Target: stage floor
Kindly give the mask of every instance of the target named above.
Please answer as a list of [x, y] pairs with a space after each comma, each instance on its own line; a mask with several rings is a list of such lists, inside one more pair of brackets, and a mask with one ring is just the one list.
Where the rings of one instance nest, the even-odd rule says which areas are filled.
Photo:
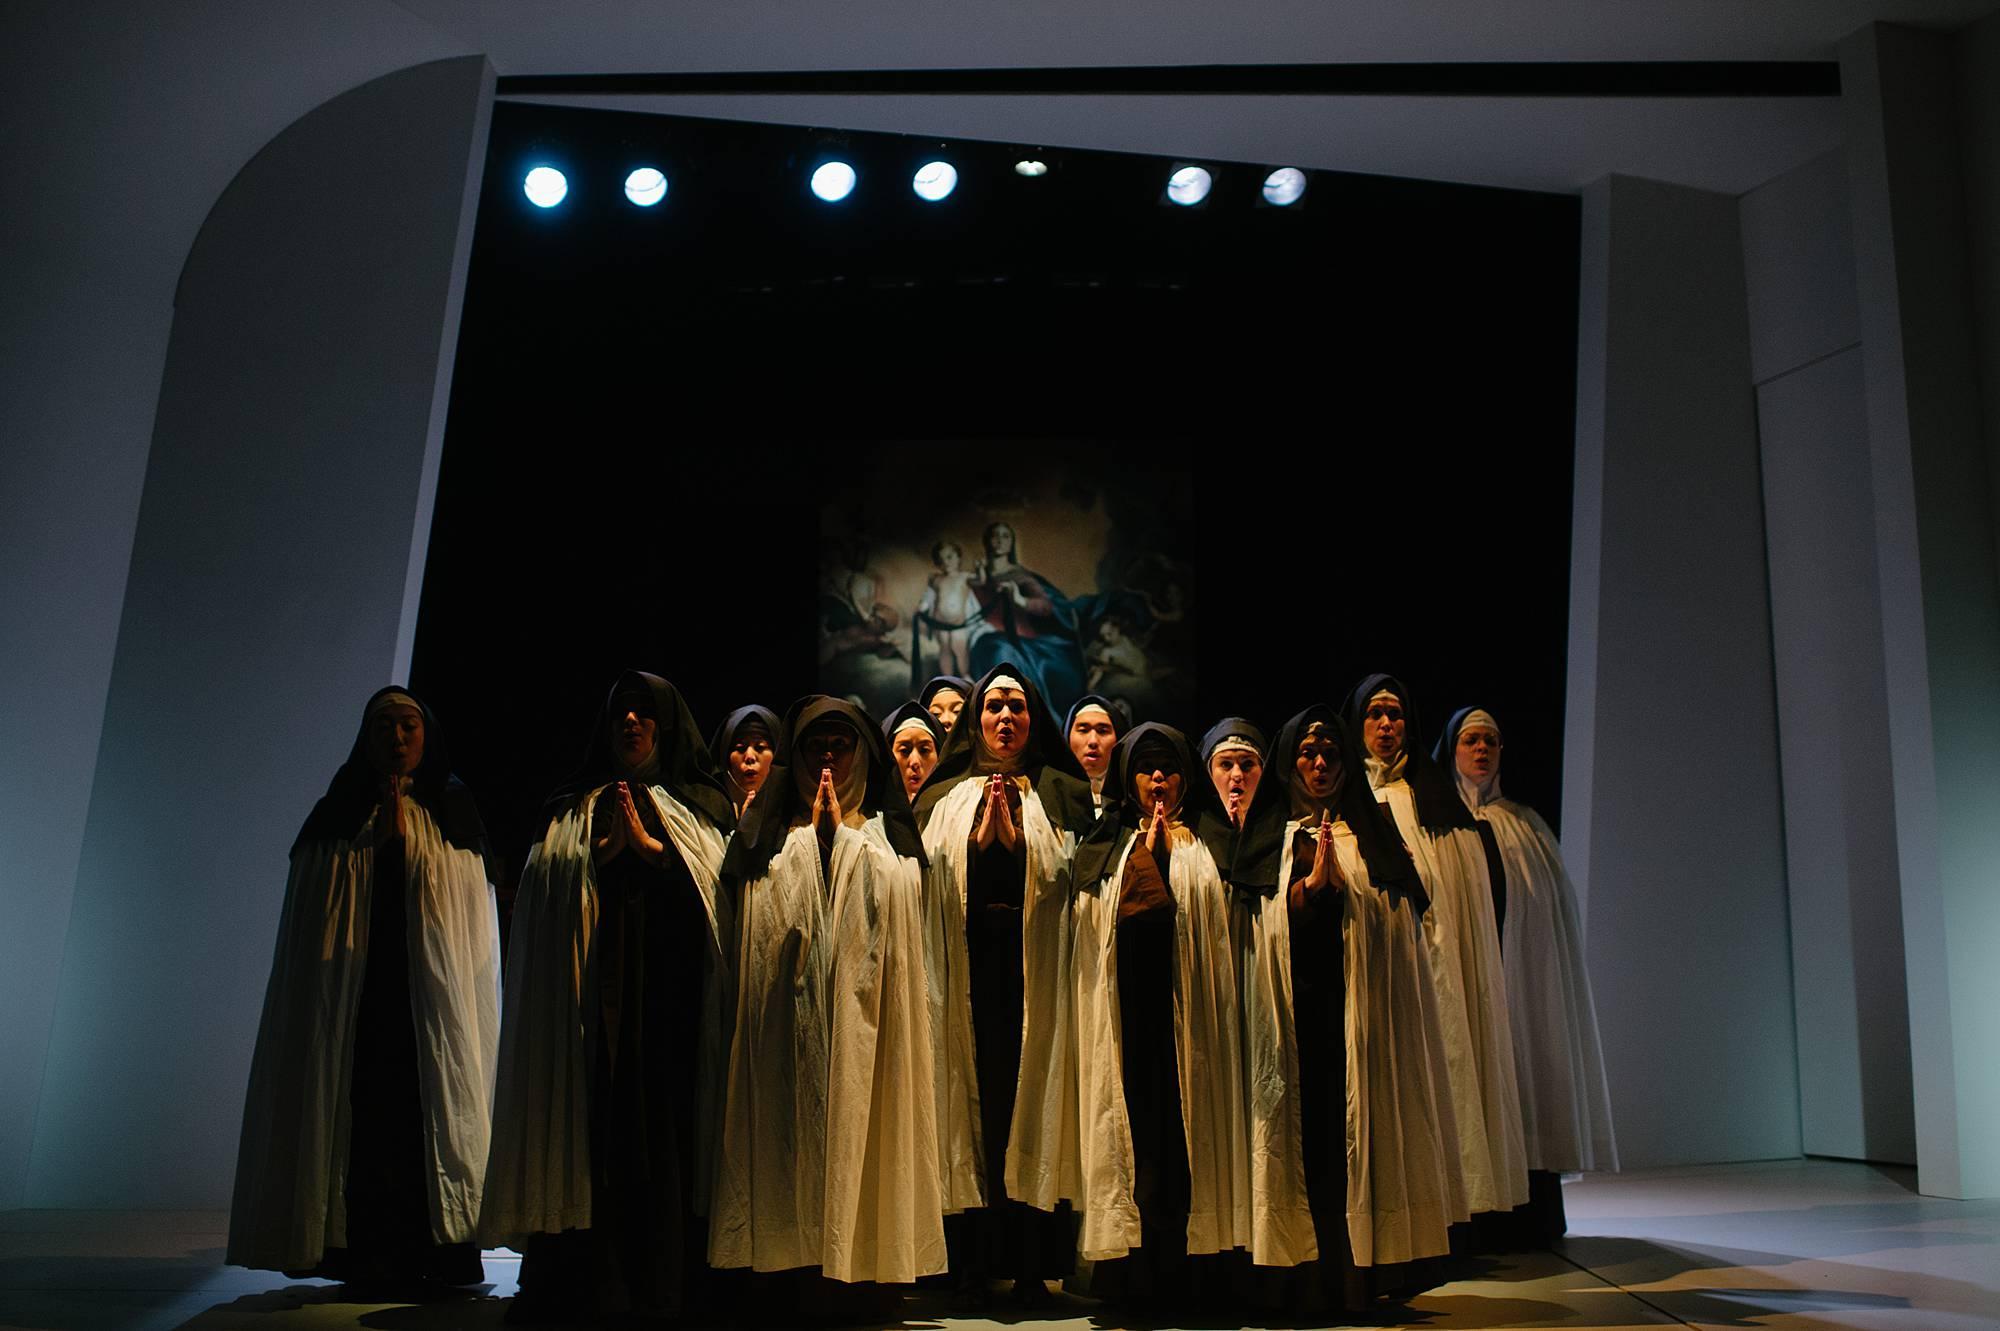
[[[1954, 1202], [1917, 1196], [1912, 1171], [1824, 1161], [1796, 1161], [1630, 1173], [1575, 1182], [1565, 1190], [1571, 1233], [1558, 1252], [1496, 1259], [1405, 1305], [1387, 1306], [1371, 1325], [1445, 1329], [1561, 1327], [1569, 1331], [1646, 1326], [1856, 1328], [1884, 1331], [1959, 1331], [2000, 1327], [2000, 1202]], [[220, 1213], [0, 1211], [0, 1328], [48, 1328], [52, 1331], [248, 1331], [320, 1331], [325, 1328], [419, 1331], [499, 1327], [516, 1268], [512, 1259], [488, 1257], [488, 1297], [419, 1305], [348, 1303], [340, 1287], [221, 1266], [225, 1217]], [[1065, 1299], [1035, 1323], [1064, 1331], [1108, 1331], [1122, 1322], [1085, 1300]], [[901, 1326], [960, 1331], [1015, 1323], [942, 1316], [929, 1298], [910, 1299]]]

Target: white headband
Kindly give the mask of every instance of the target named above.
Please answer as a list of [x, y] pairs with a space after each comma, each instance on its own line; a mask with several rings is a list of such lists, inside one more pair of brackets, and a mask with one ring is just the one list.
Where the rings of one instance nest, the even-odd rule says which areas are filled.
[[1002, 689], [1010, 689], [1026, 693], [1025, 688], [1020, 681], [1009, 675], [1002, 674], [995, 677], [990, 681], [986, 689], [988, 693]]
[[892, 733], [892, 740], [904, 732], [913, 729], [923, 731], [934, 736], [933, 723], [928, 717], [922, 717], [911, 715], [903, 720]]
[[1259, 746], [1245, 736], [1231, 735], [1216, 744], [1211, 751], [1211, 758], [1226, 751], [1247, 751], [1262, 760], [1262, 751]]
[[1367, 705], [1372, 706], [1378, 702], [1385, 699], [1394, 703], [1399, 707], [1403, 706], [1402, 700], [1399, 695], [1392, 690], [1384, 689], [1379, 689], [1369, 697]]
[[1079, 708], [1076, 713], [1075, 720], [1081, 720], [1093, 714], [1103, 717], [1107, 722], [1113, 721], [1111, 715], [1105, 707], [1095, 703], [1090, 703]]
[[1473, 729], [1488, 729], [1498, 738], [1502, 733], [1497, 722], [1491, 714], [1484, 710], [1474, 708], [1466, 717], [1459, 727], [1460, 734]]
[[371, 720], [380, 712], [391, 707], [407, 707], [422, 714], [422, 708], [413, 697], [403, 691], [390, 691], [382, 694], [373, 701], [368, 709], [364, 720]]

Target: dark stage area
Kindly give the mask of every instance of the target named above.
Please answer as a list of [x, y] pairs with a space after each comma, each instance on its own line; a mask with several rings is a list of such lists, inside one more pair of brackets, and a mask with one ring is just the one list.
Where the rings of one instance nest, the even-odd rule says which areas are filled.
[[[1370, 670], [1399, 673], [1417, 694], [1426, 746], [1453, 708], [1477, 701], [1508, 726], [1505, 786], [1553, 820], [1559, 815], [1568, 597], [1579, 215], [1577, 198], [1317, 171], [1294, 207], [1266, 205], [1257, 188], [1272, 166], [1207, 162], [1215, 192], [1195, 209], [1163, 201], [1172, 159], [500, 103], [496, 108], [459, 344], [410, 684], [436, 708], [460, 771], [516, 873], [544, 795], [573, 768], [610, 678], [627, 665], [672, 677], [706, 728], [744, 701], [782, 707], [816, 685], [822, 517], [827, 496], [861, 487], [914, 509], [1034, 490], [1022, 468], [1058, 465], [1081, 504], [1152, 474], [1184, 475], [1191, 504], [1174, 521], [1194, 625], [1192, 713], [1160, 717], [1195, 731], [1228, 712], [1273, 726], [1310, 701], [1334, 701]], [[811, 166], [836, 151], [859, 170], [855, 195], [829, 206], [806, 191]], [[959, 188], [938, 205], [910, 193], [910, 173], [935, 157], [957, 165]], [[524, 172], [543, 162], [566, 172], [570, 196], [545, 212], [522, 196]], [[663, 169], [671, 187], [657, 208], [632, 207], [621, 181], [642, 164]], [[1020, 158], [1046, 161], [1046, 176], [1017, 175]]]

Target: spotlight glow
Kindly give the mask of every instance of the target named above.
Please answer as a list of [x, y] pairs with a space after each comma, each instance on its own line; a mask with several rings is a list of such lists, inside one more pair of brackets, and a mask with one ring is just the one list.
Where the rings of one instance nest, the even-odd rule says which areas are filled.
[[1181, 206], [1193, 206], [1202, 202], [1208, 195], [1213, 183], [1211, 174], [1204, 168], [1197, 166], [1186, 166], [1174, 172], [1167, 186], [1168, 197], [1174, 203]]
[[664, 174], [656, 168], [644, 167], [634, 170], [626, 177], [624, 188], [626, 196], [635, 206], [652, 207], [663, 200], [668, 190], [668, 182]]
[[1272, 171], [1262, 186], [1262, 193], [1265, 200], [1275, 206], [1288, 206], [1298, 201], [1306, 190], [1307, 180], [1305, 174], [1297, 168], [1285, 167]]
[[958, 182], [958, 173], [952, 165], [943, 161], [931, 161], [919, 168], [912, 181], [912, 188], [919, 198], [932, 203], [941, 201], [951, 194]]
[[1047, 164], [1039, 160], [1025, 159], [1015, 162], [1014, 169], [1016, 173], [1024, 177], [1039, 177], [1047, 174], [1048, 169]]
[[568, 192], [567, 180], [562, 172], [552, 167], [544, 165], [533, 168], [526, 175], [523, 183], [524, 193], [533, 204], [544, 209], [551, 208], [562, 202]]
[[836, 160], [821, 164], [813, 173], [810, 184], [812, 192], [823, 201], [833, 203], [845, 199], [854, 189], [858, 177], [852, 165]]

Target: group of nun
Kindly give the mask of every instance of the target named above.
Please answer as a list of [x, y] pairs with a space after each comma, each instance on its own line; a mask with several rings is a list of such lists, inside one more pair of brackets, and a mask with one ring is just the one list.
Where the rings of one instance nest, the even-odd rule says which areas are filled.
[[893, 1320], [899, 1294], [919, 1279], [945, 1283], [965, 1310], [1007, 1291], [1022, 1308], [1049, 1300], [1049, 1283], [1138, 1307], [1329, 1317], [1437, 1283], [1447, 1254], [1540, 1245], [1563, 1232], [1560, 1175], [1617, 1166], [1573, 886], [1544, 820], [1500, 791], [1500, 723], [1477, 707], [1458, 711], [1424, 750], [1409, 689], [1381, 674], [1267, 732], [1246, 718], [1224, 718], [1198, 740], [1088, 695], [1058, 725], [1027, 675], [1003, 661], [978, 681], [940, 676], [884, 721], [829, 695], [735, 710], [706, 739], [670, 682], [633, 671], [614, 682], [575, 775], [548, 798], [516, 892], [503, 983], [493, 864], [473, 799], [451, 769], [436, 716], [404, 688], [370, 698], [353, 749], [297, 837], [250, 1078], [230, 1226], [231, 1263], [407, 1291], [480, 1283], [483, 1246], [522, 1254], [511, 1322], [731, 1320], [757, 1306], [782, 1319]]

